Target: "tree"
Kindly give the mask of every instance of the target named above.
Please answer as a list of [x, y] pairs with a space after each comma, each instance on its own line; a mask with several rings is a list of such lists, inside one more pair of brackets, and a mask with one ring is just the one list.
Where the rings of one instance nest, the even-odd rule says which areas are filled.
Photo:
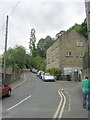
[[85, 18], [84, 23], [83, 21], [81, 25], [77, 24], [75, 24], [72, 28], [77, 31], [77, 32], [81, 34], [85, 37], [88, 38], [87, 27], [87, 23]]
[[82, 22], [80, 32], [84, 37], [88, 38], [87, 25], [87, 23], [86, 18], [83, 23]]
[[30, 39], [29, 46], [30, 51], [31, 55], [33, 51], [34, 50], [36, 49], [35, 45], [36, 41], [35, 33], [35, 29], [33, 29], [35, 28], [31, 29]]
[[32, 57], [28, 54], [26, 54], [25, 57], [25, 67], [30, 69], [31, 67]]
[[46, 50], [51, 46], [54, 41], [50, 36], [47, 36], [45, 39], [41, 38], [38, 43], [37, 46], [37, 50], [40, 56], [45, 58], [46, 56]]
[[2, 55], [0, 55], [0, 67], [2, 67]]
[[16, 46], [15, 51], [14, 58], [15, 56], [15, 63], [16, 63], [18, 67], [22, 69], [25, 65], [25, 58], [26, 52], [24, 47], [22, 46]]
[[[23, 46], [17, 46], [16, 44], [15, 48], [9, 48], [7, 52], [7, 57], [6, 57], [6, 65], [8, 68], [9, 66], [22, 69], [25, 66], [25, 54], [26, 54], [25, 48]], [[4, 64], [4, 59], [3, 59], [3, 64]], [[4, 58], [4, 57], [3, 58]]]
[[56, 34], [56, 39], [60, 37], [61, 35], [65, 33], [64, 29], [63, 31], [62, 29], [60, 32]]

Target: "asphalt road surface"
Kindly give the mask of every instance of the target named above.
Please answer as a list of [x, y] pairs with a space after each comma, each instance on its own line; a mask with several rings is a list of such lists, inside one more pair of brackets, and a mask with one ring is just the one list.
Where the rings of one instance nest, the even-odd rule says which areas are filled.
[[2, 117], [5, 118], [53, 118], [53, 117], [55, 114], [59, 104], [61, 100], [59, 93], [58, 95], [58, 90], [60, 89], [64, 89], [64, 93], [66, 98], [66, 102], [65, 107], [63, 111], [62, 118], [88, 118], [88, 113], [87, 111], [82, 109], [82, 94], [80, 86], [81, 85], [77, 82], [62, 81], [54, 82], [44, 82], [36, 76], [37, 75], [30, 72], [26, 72], [25, 75], [25, 82], [17, 88], [13, 89], [11, 97], [7, 97], [3, 98], [2, 103]]

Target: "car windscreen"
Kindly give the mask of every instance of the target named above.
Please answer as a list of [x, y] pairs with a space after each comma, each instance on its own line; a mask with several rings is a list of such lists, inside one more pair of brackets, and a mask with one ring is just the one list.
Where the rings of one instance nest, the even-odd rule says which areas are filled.
[[45, 76], [51, 76], [51, 74], [49, 73], [45, 73]]

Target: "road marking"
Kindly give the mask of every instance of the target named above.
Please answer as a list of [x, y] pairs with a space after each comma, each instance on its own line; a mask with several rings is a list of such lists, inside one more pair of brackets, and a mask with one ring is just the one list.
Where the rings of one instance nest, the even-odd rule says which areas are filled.
[[59, 111], [61, 107], [63, 100], [63, 98], [58, 89], [58, 94], [60, 95], [61, 99], [57, 109], [55, 114], [54, 114], [53, 118], [57, 118], [58, 116]]
[[12, 88], [13, 89], [14, 89], [23, 84], [26, 80], [25, 73], [24, 74], [24, 81], [17, 85]]
[[64, 94], [63, 93], [62, 91], [61, 93], [64, 99], [63, 101], [64, 101], [59, 115], [58, 118], [62, 118], [62, 114], [63, 114], [66, 102], [66, 98]]
[[7, 111], [8, 111], [16, 107], [31, 97], [31, 95], [30, 95], [15, 105], [7, 109]]
[[54, 113], [53, 119], [57, 118], [61, 118], [64, 111], [65, 106], [66, 102], [66, 98], [64, 94], [63, 93], [64, 89], [60, 89], [62, 90], [58, 90], [58, 94], [60, 95], [61, 99], [58, 107], [55, 114]]
[[70, 113], [71, 109], [71, 103], [70, 105], [71, 101], [71, 98], [68, 92], [66, 91], [64, 92], [68, 95], [69, 99], [69, 106], [68, 110]]

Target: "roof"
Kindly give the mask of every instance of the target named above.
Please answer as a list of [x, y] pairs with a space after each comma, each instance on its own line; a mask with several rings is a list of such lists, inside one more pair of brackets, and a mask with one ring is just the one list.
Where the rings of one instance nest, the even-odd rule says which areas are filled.
[[86, 40], [88, 39], [83, 36], [83, 35], [72, 28], [71, 28], [69, 29], [57, 38], [53, 43], [47, 50], [58, 40], [59, 40], [59, 38], [63, 36], [69, 32], [74, 31]]

